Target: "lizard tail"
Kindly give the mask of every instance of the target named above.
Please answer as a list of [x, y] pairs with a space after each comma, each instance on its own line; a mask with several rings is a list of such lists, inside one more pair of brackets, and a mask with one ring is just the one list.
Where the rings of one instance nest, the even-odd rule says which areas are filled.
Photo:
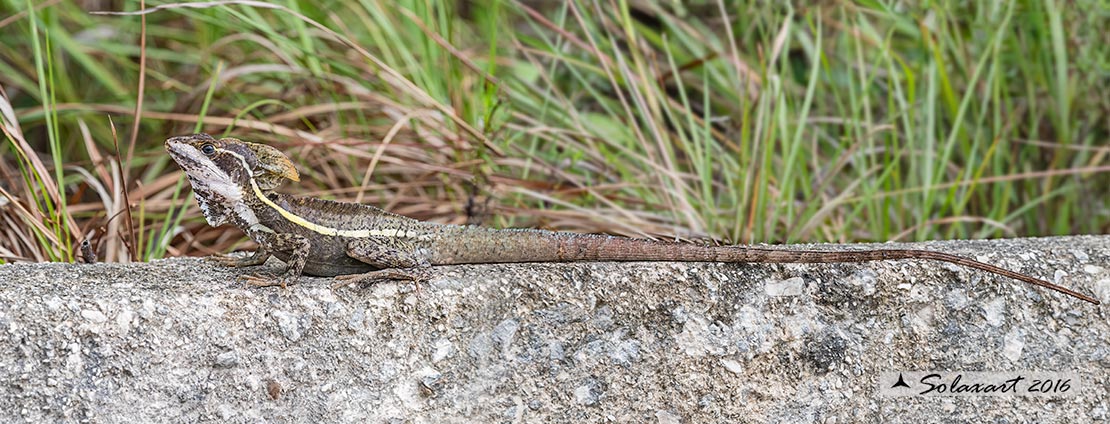
[[946, 253], [926, 250], [888, 249], [846, 251], [796, 250], [775, 249], [744, 246], [710, 246], [687, 243], [665, 242], [610, 236], [530, 230], [495, 230], [478, 227], [458, 227], [465, 234], [445, 238], [459, 242], [438, 251], [436, 264], [552, 262], [609, 261], [670, 261], [693, 262], [766, 263], [834, 263], [910, 259], [934, 260], [951, 263], [1000, 275], [1048, 289], [1098, 305], [1097, 299], [1047, 281], [974, 260]]

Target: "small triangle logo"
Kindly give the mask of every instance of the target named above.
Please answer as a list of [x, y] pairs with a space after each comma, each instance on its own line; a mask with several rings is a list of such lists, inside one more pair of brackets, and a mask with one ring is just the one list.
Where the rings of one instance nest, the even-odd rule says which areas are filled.
[[910, 387], [905, 381], [902, 374], [900, 373], [899, 372], [898, 381], [890, 388], [894, 388], [901, 387], [910, 388]]

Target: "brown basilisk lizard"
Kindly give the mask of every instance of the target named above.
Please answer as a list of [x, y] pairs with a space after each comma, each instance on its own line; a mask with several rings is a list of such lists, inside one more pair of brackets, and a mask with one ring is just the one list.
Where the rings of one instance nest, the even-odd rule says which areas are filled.
[[284, 285], [303, 274], [335, 277], [339, 285], [388, 279], [421, 281], [429, 278], [431, 265], [499, 263], [600, 261], [684, 261], [750, 263], [824, 263], [908, 259], [926, 259], [948, 262], [1016, 279], [1096, 304], [1098, 300], [1059, 285], [974, 260], [936, 251], [893, 249], [848, 251], [788, 250], [741, 246], [711, 246], [588, 234], [517, 229], [498, 230], [483, 227], [434, 224], [394, 214], [372, 206], [287, 195], [274, 191], [285, 180], [299, 181], [299, 174], [289, 159], [274, 147], [230, 138], [215, 139], [205, 133], [169, 138], [165, 143], [166, 150], [187, 175], [204, 216], [212, 227], [232, 222], [260, 246], [249, 258], [216, 258], [229, 266], [262, 265], [272, 254], [288, 264], [284, 273], [276, 278], [249, 276], [245, 278], [254, 285]]

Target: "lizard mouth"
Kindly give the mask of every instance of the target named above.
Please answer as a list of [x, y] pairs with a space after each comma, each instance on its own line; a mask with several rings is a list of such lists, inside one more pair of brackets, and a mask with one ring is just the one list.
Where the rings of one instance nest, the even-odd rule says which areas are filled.
[[167, 139], [164, 144], [165, 149], [170, 156], [188, 176], [192, 179], [196, 178], [207, 179], [213, 178], [214, 174], [221, 174], [227, 176], [210, 158], [206, 156], [197, 148], [196, 144], [197, 140], [195, 136], [180, 136]]
[[177, 163], [184, 165], [181, 160], [186, 160], [195, 163], [199, 160], [209, 160], [199, 151], [198, 146], [207, 143], [213, 143], [217, 140], [206, 134], [193, 134], [191, 135], [177, 136], [168, 138], [164, 143], [164, 148]]
[[197, 150], [183, 141], [179, 140], [182, 137], [172, 137], [174, 138], [167, 139], [164, 145], [165, 149], [172, 159], [184, 170], [188, 173], [187, 164], [195, 164], [195, 159], [191, 158], [189, 154], [185, 151], [192, 150], [195, 154]]
[[195, 188], [199, 188], [198, 185], [207, 186], [220, 183], [230, 185], [235, 185], [228, 173], [207, 156], [202, 153], [194, 144], [189, 136], [169, 138], [165, 143], [165, 148], [171, 157], [187, 175]]
[[188, 143], [190, 137], [184, 136], [172, 137], [166, 140], [164, 144], [164, 148], [168, 152], [172, 159], [184, 168], [184, 165], [183, 161], [193, 162], [197, 161], [191, 157], [199, 153], [195, 147]]

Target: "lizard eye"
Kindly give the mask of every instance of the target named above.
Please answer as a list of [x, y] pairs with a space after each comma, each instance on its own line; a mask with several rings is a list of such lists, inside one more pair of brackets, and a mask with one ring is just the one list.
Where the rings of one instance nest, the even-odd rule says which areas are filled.
[[214, 146], [210, 144], [205, 144], [203, 145], [202, 145], [200, 150], [204, 154], [208, 156], [210, 156], [214, 154], [216, 150]]

